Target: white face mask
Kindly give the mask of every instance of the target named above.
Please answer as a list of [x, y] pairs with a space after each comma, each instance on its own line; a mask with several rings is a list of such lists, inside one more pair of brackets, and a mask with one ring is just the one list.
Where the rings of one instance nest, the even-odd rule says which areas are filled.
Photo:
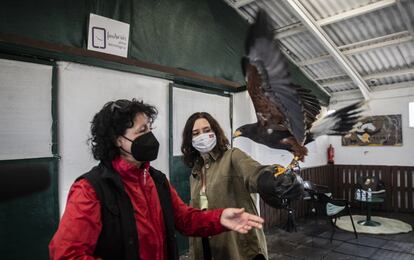
[[215, 147], [216, 143], [217, 142], [215, 133], [211, 132], [209, 133], [204, 133], [197, 136], [192, 139], [192, 146], [201, 153], [205, 153], [209, 152]]

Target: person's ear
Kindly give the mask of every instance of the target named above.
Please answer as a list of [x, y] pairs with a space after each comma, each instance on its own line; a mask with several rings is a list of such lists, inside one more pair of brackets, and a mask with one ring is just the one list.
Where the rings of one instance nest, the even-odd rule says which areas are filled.
[[115, 141], [115, 145], [118, 147], [121, 147], [122, 145], [122, 137], [120, 136], [118, 136]]

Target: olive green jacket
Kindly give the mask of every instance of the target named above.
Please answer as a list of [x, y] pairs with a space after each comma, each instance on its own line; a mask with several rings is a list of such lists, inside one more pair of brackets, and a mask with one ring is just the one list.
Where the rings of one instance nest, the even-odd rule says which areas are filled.
[[[229, 207], [236, 208], [245, 208], [246, 212], [258, 215], [254, 200], [251, 193], [257, 193], [257, 180], [261, 173], [274, 170], [272, 166], [264, 166], [260, 164], [239, 149], [235, 148], [226, 151], [220, 159], [216, 154], [211, 153], [202, 160], [196, 163], [192, 171], [192, 176], [190, 176], [191, 192], [191, 207], [200, 208], [200, 204], [201, 174], [206, 174], [206, 194], [208, 201], [208, 209], [225, 208]], [[212, 256], [214, 260], [251, 260], [258, 254], [262, 254], [268, 259], [267, 250], [265, 238], [263, 230], [253, 229], [247, 234], [240, 234], [234, 231], [225, 232], [219, 235], [213, 236], [209, 238]], [[192, 237], [190, 240], [190, 254], [193, 260], [203, 260], [203, 255], [201, 239]]]

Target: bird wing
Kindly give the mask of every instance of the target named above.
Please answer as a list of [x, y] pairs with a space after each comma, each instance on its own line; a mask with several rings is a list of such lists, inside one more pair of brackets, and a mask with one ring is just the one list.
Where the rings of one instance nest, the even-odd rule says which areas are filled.
[[265, 12], [261, 10], [258, 13], [255, 23], [251, 26], [246, 41], [246, 57], [243, 58], [242, 63], [243, 72], [247, 79], [247, 89], [254, 106], [259, 124], [266, 127], [278, 130], [289, 130], [299, 143], [303, 144], [305, 138], [306, 132], [311, 126], [320, 112], [320, 104], [316, 97], [308, 90], [293, 84], [288, 68], [288, 61], [283, 55], [278, 45], [273, 41], [274, 36], [270, 29], [270, 20]]

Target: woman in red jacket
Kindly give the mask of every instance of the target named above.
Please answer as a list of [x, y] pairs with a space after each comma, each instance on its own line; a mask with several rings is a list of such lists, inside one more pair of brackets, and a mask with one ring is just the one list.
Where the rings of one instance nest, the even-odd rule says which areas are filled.
[[72, 186], [69, 193], [66, 208], [57, 231], [49, 245], [51, 259], [136, 259], [151, 260], [178, 259], [178, 254], [175, 236], [175, 229], [186, 235], [207, 237], [230, 229], [245, 234], [252, 228], [262, 228], [263, 219], [247, 213], [242, 209], [231, 208], [202, 211], [185, 205], [168, 181], [163, 173], [151, 167], [149, 162], [157, 158], [159, 143], [151, 131], [151, 126], [158, 112], [154, 107], [134, 99], [132, 100], [119, 100], [107, 103], [93, 118], [91, 129], [91, 141], [93, 157], [101, 162], [88, 172], [79, 177]]

